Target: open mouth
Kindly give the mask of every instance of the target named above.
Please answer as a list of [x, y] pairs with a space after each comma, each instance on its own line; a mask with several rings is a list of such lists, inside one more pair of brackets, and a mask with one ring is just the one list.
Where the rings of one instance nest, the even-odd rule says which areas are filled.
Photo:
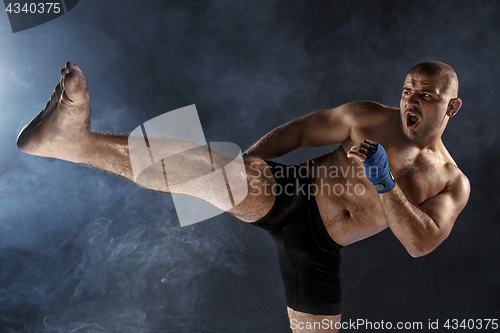
[[407, 128], [412, 129], [418, 124], [419, 120], [418, 116], [411, 112], [408, 112], [407, 115], [406, 120], [406, 124]]

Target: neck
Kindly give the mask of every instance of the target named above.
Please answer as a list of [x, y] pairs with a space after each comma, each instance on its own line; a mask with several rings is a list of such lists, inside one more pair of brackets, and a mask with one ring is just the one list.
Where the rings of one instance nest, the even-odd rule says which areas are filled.
[[419, 141], [412, 141], [412, 145], [420, 149], [420, 150], [424, 150], [426, 149], [436, 151], [443, 144], [441, 138], [441, 134], [443, 133], [441, 133]]
[[436, 133], [422, 140], [418, 140], [418, 141], [407, 138], [408, 142], [409, 140], [409, 145], [421, 149], [419, 150], [424, 150], [426, 149], [436, 151], [439, 147], [443, 145], [442, 139], [441, 139], [447, 124], [448, 120], [446, 117], [440, 127]]

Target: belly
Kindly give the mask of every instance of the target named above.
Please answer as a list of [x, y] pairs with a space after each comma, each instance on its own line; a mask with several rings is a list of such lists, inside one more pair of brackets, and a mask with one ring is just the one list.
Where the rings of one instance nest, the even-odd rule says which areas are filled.
[[362, 163], [347, 158], [342, 146], [331, 153], [308, 161], [309, 175], [313, 184], [313, 189], [323, 222], [331, 238], [340, 245], [345, 246], [378, 233], [388, 227], [378, 194], [374, 187], [366, 178], [364, 168]]

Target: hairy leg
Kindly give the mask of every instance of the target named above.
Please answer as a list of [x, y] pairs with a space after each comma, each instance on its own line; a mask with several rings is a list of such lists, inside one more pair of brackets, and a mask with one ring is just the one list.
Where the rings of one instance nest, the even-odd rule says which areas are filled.
[[[301, 312], [288, 308], [288, 314], [293, 333], [337, 333], [341, 331], [335, 328], [335, 324], [341, 322], [341, 314], [328, 316], [326, 315], [314, 315]], [[309, 322], [309, 326], [307, 326]]]
[[[189, 142], [168, 138], [160, 138], [165, 151], [187, 151], [162, 161], [169, 170], [168, 176], [179, 186], [173, 186], [170, 181], [166, 185], [164, 169], [152, 168], [141, 173], [137, 180], [134, 176], [129, 154], [128, 135], [103, 134], [90, 131], [90, 107], [85, 75], [76, 64], [68, 62], [61, 72], [61, 79], [45, 107], [35, 118], [24, 127], [18, 137], [17, 145], [20, 150], [28, 154], [59, 159], [86, 165], [118, 175], [147, 188], [159, 191], [172, 192], [169, 185], [178, 193], [202, 198], [217, 207], [222, 207], [225, 203], [213, 193], [217, 193], [216, 185], [209, 182], [202, 184], [195, 184], [186, 182], [201, 175], [201, 170], [216, 169], [230, 162], [229, 157], [212, 152], [208, 155], [206, 148], [195, 146]], [[246, 175], [239, 175], [244, 181], [240, 184], [247, 187], [249, 193], [246, 198], [228, 212], [244, 222], [254, 222], [266, 214], [271, 208], [274, 202], [274, 196], [270, 190], [275, 182], [264, 161], [255, 158], [245, 160]]]

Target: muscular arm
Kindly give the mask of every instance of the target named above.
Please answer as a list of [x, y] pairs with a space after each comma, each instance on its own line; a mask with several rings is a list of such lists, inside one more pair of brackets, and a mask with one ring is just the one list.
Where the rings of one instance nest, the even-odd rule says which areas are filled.
[[455, 221], [458, 215], [463, 209], [468, 201], [470, 190], [470, 186], [466, 177], [460, 173], [444, 190], [435, 196], [427, 200], [418, 207], [409, 202], [405, 195], [397, 185], [391, 190], [385, 193], [379, 194], [388, 223], [390, 228], [394, 234], [413, 257], [417, 257], [425, 255], [431, 252], [448, 237], [453, 227]]
[[247, 150], [248, 155], [266, 160], [277, 158], [300, 148], [313, 147], [317, 147], [340, 143], [348, 138], [353, 127], [360, 126], [371, 117], [365, 117], [366, 114], [372, 111], [374, 107], [381, 107], [377, 104], [372, 102], [359, 101], [346, 104], [333, 109], [320, 110], [307, 115], [292, 121], [273, 130], [258, 141]]
[[[352, 147], [346, 155], [350, 158], [355, 158], [363, 162], [368, 178], [376, 187], [382, 185], [378, 192], [389, 227], [412, 257], [422, 256], [431, 252], [448, 237], [459, 214], [465, 206], [469, 198], [470, 186], [468, 179], [461, 171], [454, 167], [450, 167], [447, 171], [450, 177], [446, 186], [441, 192], [417, 206], [410, 202], [397, 184], [390, 177], [387, 156], [383, 147], [369, 140], [365, 140], [359, 144]], [[374, 168], [378, 171], [372, 175], [369, 168]]]

